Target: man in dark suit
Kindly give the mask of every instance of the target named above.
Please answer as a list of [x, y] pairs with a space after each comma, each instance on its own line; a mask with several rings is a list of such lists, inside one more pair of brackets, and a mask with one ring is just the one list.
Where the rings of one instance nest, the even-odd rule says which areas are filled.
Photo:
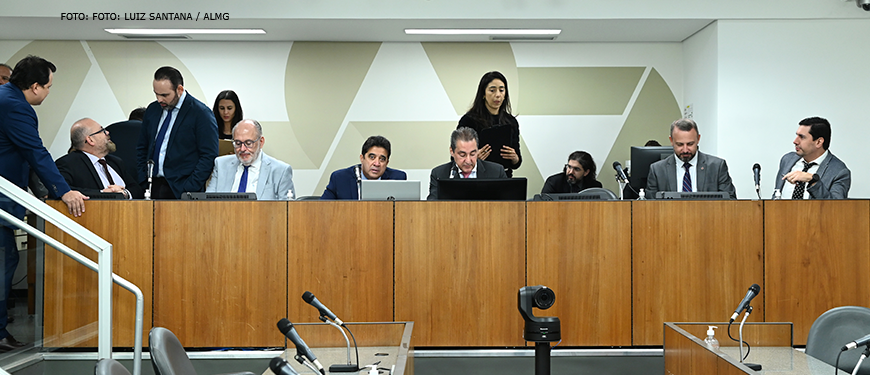
[[184, 90], [182, 74], [175, 68], [165, 66], [155, 71], [153, 89], [157, 99], [148, 106], [144, 115], [142, 129], [137, 148], [137, 158], [138, 180], [143, 186], [147, 183], [147, 161], [153, 160], [154, 166], [151, 196], [158, 199], [177, 199], [185, 192], [197, 192], [204, 191], [205, 183], [211, 174], [218, 151], [218, 137], [216, 120], [211, 110]]
[[[48, 194], [55, 198], [60, 197], [69, 209], [71, 215], [80, 216], [84, 211], [84, 201], [87, 197], [76, 191], [71, 190], [58, 171], [49, 153], [45, 148], [39, 136], [37, 115], [32, 106], [40, 105], [49, 94], [56, 68], [54, 64], [36, 56], [28, 56], [17, 63], [8, 84], [0, 86], [0, 175], [23, 190], [27, 187], [30, 170], [33, 169], [48, 189]], [[25, 346], [10, 335], [6, 328], [8, 320], [7, 301], [11, 288], [12, 278], [19, 261], [19, 256], [12, 225], [0, 219], [0, 269], [4, 273], [0, 285], [0, 354]], [[25, 209], [5, 196], [0, 195], [0, 209], [12, 214], [18, 218], [23, 220]]]
[[143, 198], [144, 191], [128, 171], [119, 157], [109, 154], [115, 150], [115, 145], [110, 138], [110, 132], [89, 117], [75, 122], [70, 131], [71, 144], [74, 150], [68, 154], [61, 157], [55, 162], [61, 174], [71, 187], [89, 195], [101, 192], [108, 193], [122, 193], [126, 199]]
[[726, 162], [722, 159], [698, 151], [700, 136], [697, 125], [692, 119], [681, 119], [672, 123], [670, 130], [670, 138], [675, 154], [650, 166], [645, 196], [649, 198], [654, 198], [657, 191], [704, 192], [727, 192], [731, 199], [736, 199], [736, 190], [731, 179]]
[[359, 189], [362, 180], [406, 180], [407, 176], [404, 171], [393, 169], [387, 167], [391, 153], [391, 144], [384, 136], [371, 136], [363, 144], [359, 164], [347, 168], [334, 171], [331, 175], [327, 186], [320, 199], [347, 199], [356, 200], [360, 199]]
[[[135, 109], [131, 112], [127, 121], [116, 122], [106, 127], [106, 130], [112, 134], [112, 139], [117, 147], [115, 151], [110, 152], [110, 154], [119, 157], [124, 163], [131, 176], [138, 176], [137, 163], [137, 146], [141, 132], [142, 124], [142, 117], [145, 111], [145, 107], [140, 107]], [[138, 180], [134, 181], [138, 183]]]
[[584, 151], [575, 151], [569, 155], [569, 159], [562, 172], [548, 177], [542, 189], [541, 194], [554, 193], [578, 193], [589, 188], [601, 188], [602, 184], [596, 179], [597, 173], [597, 168], [591, 155]]
[[784, 155], [781, 160], [776, 182], [774, 198], [777, 191], [781, 192], [781, 196], [786, 199], [846, 199], [851, 185], [851, 172], [841, 160], [828, 151], [830, 143], [831, 131], [830, 123], [826, 119], [817, 117], [811, 117], [800, 121], [794, 142], [795, 150]]
[[462, 127], [452, 131], [449, 151], [453, 160], [433, 168], [430, 174], [430, 185], [427, 200], [435, 200], [438, 196], [438, 180], [454, 178], [476, 178], [487, 179], [508, 178], [502, 165], [484, 160], [478, 160], [478, 136], [475, 130], [467, 127]]

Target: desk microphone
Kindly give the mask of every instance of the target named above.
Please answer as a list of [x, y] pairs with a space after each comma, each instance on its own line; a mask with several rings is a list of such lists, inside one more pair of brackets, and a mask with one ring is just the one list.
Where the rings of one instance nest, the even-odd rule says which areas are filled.
[[298, 373], [291, 367], [287, 361], [280, 357], [274, 357], [271, 361], [269, 366], [272, 372], [276, 375], [298, 375]]
[[729, 323], [734, 321], [742, 311], [746, 309], [749, 305], [752, 299], [756, 297], [760, 290], [759, 284], [752, 284], [748, 291], [746, 295], [735, 310], [735, 311], [730, 320]]
[[867, 345], [870, 341], [870, 334], [868, 334], [863, 337], [851, 342], [847, 344], [841, 348], [841, 351], [845, 351], [861, 346]]
[[761, 167], [759, 163], [755, 163], [752, 168], [754, 176], [755, 188], [757, 192], [757, 194], [760, 190], [760, 173]]
[[146, 170], [148, 187], [145, 192], [144, 197], [146, 200], [150, 200], [151, 196], [152, 182], [152, 178], [154, 165], [154, 161], [150, 159], [149, 159], [146, 164]]
[[321, 316], [325, 316], [334, 321], [338, 324], [343, 326], [344, 324], [341, 320], [318, 300], [310, 291], [306, 291], [302, 296], [302, 299], [307, 303], [313, 306], [319, 310]]
[[[277, 324], [279, 329], [295, 346], [297, 350], [297, 355], [304, 357], [314, 364], [321, 373], [325, 374], [325, 370], [311, 350], [298, 334], [293, 325], [288, 319], [282, 318]], [[302, 361], [298, 357], [297, 360]]]
[[618, 181], [623, 183], [627, 181], [628, 179], [623, 170], [622, 165], [618, 162], [620, 161], [614, 161], [613, 164], [613, 168], [615, 169], [616, 173], [616, 177]]

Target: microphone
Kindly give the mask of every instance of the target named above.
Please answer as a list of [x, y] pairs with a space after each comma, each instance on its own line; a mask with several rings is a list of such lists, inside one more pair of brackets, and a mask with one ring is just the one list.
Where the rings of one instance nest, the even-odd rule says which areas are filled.
[[298, 375], [298, 373], [291, 367], [287, 361], [280, 357], [274, 357], [271, 361], [269, 366], [272, 372], [277, 375]]
[[861, 346], [867, 345], [870, 341], [870, 334], [868, 334], [863, 337], [851, 342], [847, 344], [841, 348], [841, 351], [845, 351]]
[[761, 168], [760, 164], [756, 163], [755, 163], [752, 168], [754, 176], [755, 188], [757, 192], [760, 191], [760, 172]]
[[617, 172], [616, 177], [618, 181], [623, 183], [627, 181], [628, 179], [625, 174], [622, 167], [618, 160], [613, 162], [613, 167], [616, 171]]
[[325, 370], [311, 350], [298, 334], [293, 325], [288, 319], [282, 318], [277, 324], [280, 331], [293, 343], [297, 350], [297, 355], [306, 357], [311, 362], [315, 365], [320, 372], [325, 374]]
[[146, 165], [146, 170], [147, 180], [148, 186], [144, 193], [144, 199], [148, 200], [152, 199], [151, 198], [152, 178], [154, 165], [154, 160], [148, 159]]
[[454, 162], [451, 168], [450, 173], [450, 174], [449, 178], [452, 179], [455, 177], [456, 172], [458, 169], [457, 165]]
[[325, 316], [336, 322], [336, 323], [342, 326], [345, 324], [341, 320], [318, 300], [310, 291], [306, 291], [302, 296], [302, 299], [307, 303], [313, 306], [319, 310], [321, 316]]
[[752, 284], [747, 293], [736, 309], [729, 322], [733, 322], [741, 312], [747, 308], [752, 299], [756, 297], [760, 290], [760, 287], [756, 284]]

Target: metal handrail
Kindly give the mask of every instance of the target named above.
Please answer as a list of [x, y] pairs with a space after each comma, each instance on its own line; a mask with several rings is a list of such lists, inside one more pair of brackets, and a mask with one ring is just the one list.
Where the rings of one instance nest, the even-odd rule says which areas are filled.
[[144, 307], [144, 296], [138, 287], [117, 275], [112, 273], [112, 245], [100, 237], [10, 182], [0, 176], [0, 193], [29, 210], [98, 253], [98, 264], [44, 233], [20, 220], [10, 213], [0, 209], [0, 218], [53, 247], [58, 251], [98, 273], [98, 356], [101, 359], [112, 357], [112, 286], [113, 282], [136, 295], [136, 309], [133, 375], [141, 375], [142, 344]]

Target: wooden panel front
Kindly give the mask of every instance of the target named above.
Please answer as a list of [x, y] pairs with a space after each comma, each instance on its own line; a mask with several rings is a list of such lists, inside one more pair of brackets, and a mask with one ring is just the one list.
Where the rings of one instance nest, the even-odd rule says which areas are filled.
[[[662, 324], [666, 321], [719, 321], [729, 318], [751, 284], [758, 283], [764, 292], [762, 205], [760, 201], [634, 201], [632, 205], [632, 245], [633, 345], [660, 345], [662, 341]], [[761, 300], [756, 300], [750, 321], [764, 321], [764, 305]]]
[[631, 238], [628, 234], [631, 230], [631, 202], [529, 202], [527, 206], [527, 263], [528, 285], [546, 285], [556, 293], [556, 301], [553, 307], [547, 310], [535, 310], [536, 316], [559, 316], [562, 326], [562, 346], [631, 346], [631, 270]]
[[766, 284], [761, 293], [765, 300], [767, 321], [793, 321], [795, 329], [795, 345], [805, 345], [811, 324], [824, 312], [835, 307], [847, 305], [870, 306], [870, 287], [860, 275], [865, 274], [870, 265], [870, 203], [863, 201], [804, 200], [765, 202], [765, 246]]
[[155, 205], [154, 270], [154, 325], [171, 329], [185, 347], [267, 347], [284, 345], [282, 335], [277, 332], [276, 323], [285, 315], [287, 303], [287, 202], [250, 202], [156, 201]]
[[525, 283], [525, 202], [397, 202], [395, 206], [396, 248], [395, 293], [395, 320], [415, 322], [414, 339], [416, 346], [519, 346], [524, 344], [522, 336], [522, 319], [517, 309], [517, 292]]
[[[345, 322], [384, 322], [393, 320], [393, 202], [337, 202], [303, 201], [290, 203], [288, 228], [289, 238], [287, 293], [288, 305], [286, 316], [293, 322], [319, 322], [317, 309], [304, 302], [301, 297], [306, 290], [312, 292], [318, 300]], [[317, 331], [324, 332], [344, 343], [344, 339], [336, 329]], [[364, 337], [358, 336], [358, 340], [368, 339], [376, 341], [382, 339], [368, 334]], [[329, 338], [311, 338], [315, 343]]]
[[[98, 288], [96, 273], [46, 245], [45, 256], [44, 347], [97, 347]], [[151, 328], [152, 294], [152, 201], [99, 201], [86, 201], [86, 211], [81, 217], [72, 219], [113, 245], [113, 272], [139, 287], [144, 295], [143, 345], [147, 345], [147, 334]], [[134, 342], [136, 298], [132, 293], [116, 285], [113, 288], [113, 345], [117, 347], [132, 347]], [[96, 262], [98, 253], [46, 222], [45, 233]], [[49, 205], [70, 217], [66, 205], [60, 201], [46, 201]]]

